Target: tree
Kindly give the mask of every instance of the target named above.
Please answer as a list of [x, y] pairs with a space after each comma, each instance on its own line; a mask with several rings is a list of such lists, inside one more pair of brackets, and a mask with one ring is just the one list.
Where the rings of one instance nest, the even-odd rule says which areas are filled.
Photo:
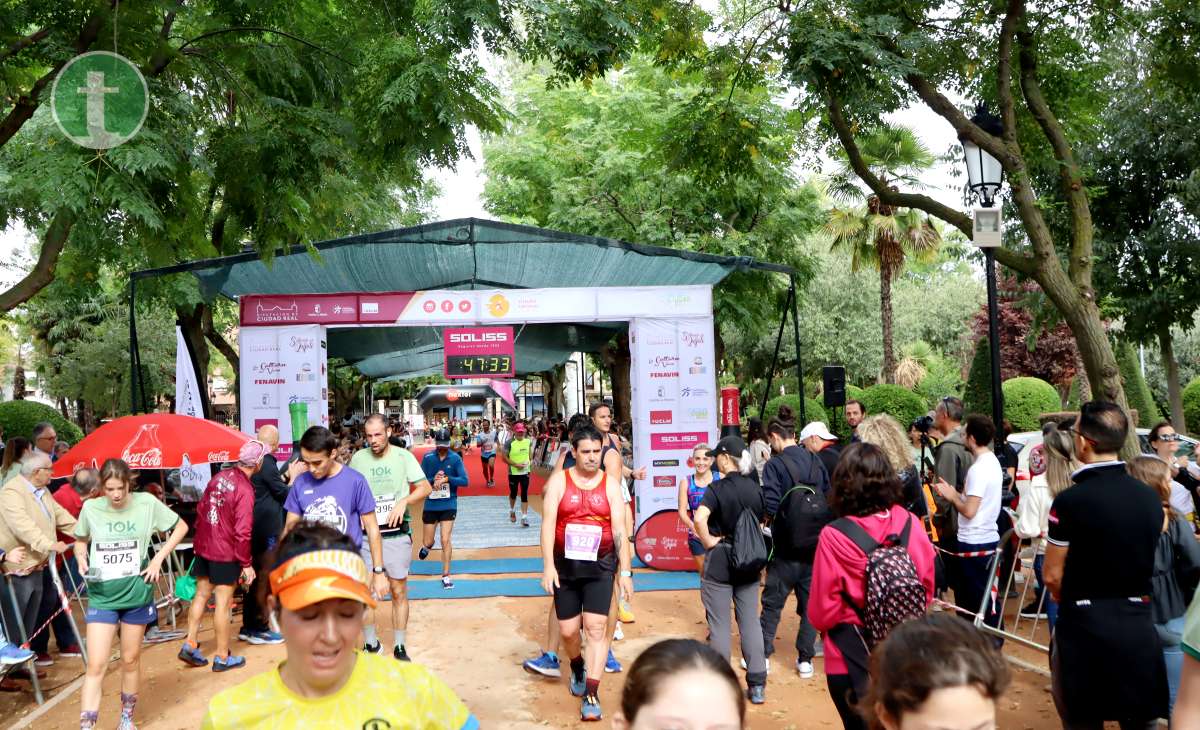
[[[846, 209], [835, 207], [825, 228], [832, 240], [832, 249], [849, 251], [854, 271], [868, 265], [878, 270], [880, 277], [880, 303], [883, 351], [883, 380], [887, 383], [896, 383], [896, 360], [894, 343], [892, 285], [904, 269], [907, 257], [930, 258], [940, 242], [939, 232], [919, 210], [898, 208], [885, 202], [876, 194], [862, 191], [848, 160], [843, 157], [838, 170], [829, 180], [829, 189], [834, 198], [846, 201], [865, 199], [865, 207]], [[933, 164], [933, 157], [909, 129], [885, 126], [863, 137], [861, 149], [862, 160], [885, 185], [892, 189], [902, 184], [910, 186], [919, 184], [919, 175]]]
[[976, 341], [974, 356], [972, 360], [965, 385], [962, 398], [965, 411], [971, 413], [993, 414], [992, 402], [991, 357], [990, 340], [986, 335]]
[[1162, 418], [1142, 373], [1137, 355], [1132, 345], [1126, 341], [1117, 341], [1114, 346], [1116, 350], [1122, 378], [1128, 396], [1131, 411], [1137, 411], [1137, 424], [1141, 427], [1151, 427]]
[[[1000, 343], [1001, 365], [1001, 379], [1006, 380], [1023, 376], [1035, 377], [1049, 382], [1065, 395], [1078, 371], [1078, 353], [1071, 332], [1062, 321], [1048, 322], [1038, 316], [1047, 309], [1040, 301], [1041, 292], [1032, 281], [1019, 282], [1009, 276], [998, 282], [998, 308], [999, 320], [997, 327]], [[977, 337], [985, 338], [988, 331], [988, 315], [986, 307], [981, 307], [974, 316], [972, 326]]]

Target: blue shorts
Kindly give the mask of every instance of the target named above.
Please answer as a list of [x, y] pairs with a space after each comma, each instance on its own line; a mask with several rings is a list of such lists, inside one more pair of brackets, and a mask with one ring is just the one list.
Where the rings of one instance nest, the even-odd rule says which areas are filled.
[[158, 618], [157, 609], [153, 602], [144, 606], [133, 608], [115, 610], [89, 607], [85, 614], [85, 622], [114, 625], [119, 623], [142, 626], [155, 624]]
[[495, 458], [495, 451], [491, 452], [481, 452], [481, 458], [484, 462]]
[[695, 557], [697, 557], [705, 555], [706, 551], [698, 537], [689, 534], [687, 541], [690, 552]]

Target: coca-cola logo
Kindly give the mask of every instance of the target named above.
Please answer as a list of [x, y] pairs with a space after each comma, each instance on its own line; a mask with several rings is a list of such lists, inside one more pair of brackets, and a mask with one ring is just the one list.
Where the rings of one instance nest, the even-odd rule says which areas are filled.
[[313, 338], [292, 336], [289, 341], [289, 346], [292, 351], [298, 353], [303, 353], [313, 349], [317, 341]]
[[680, 331], [680, 338], [685, 345], [689, 347], [697, 347], [705, 343], [705, 338], [703, 333], [695, 333], [684, 331]]
[[134, 452], [127, 449], [122, 452], [122, 460], [132, 469], [163, 468], [163, 457], [161, 448], [152, 448], [145, 451]]
[[207, 461], [210, 463], [224, 462], [230, 460], [230, 453], [227, 451], [210, 451], [207, 455]]

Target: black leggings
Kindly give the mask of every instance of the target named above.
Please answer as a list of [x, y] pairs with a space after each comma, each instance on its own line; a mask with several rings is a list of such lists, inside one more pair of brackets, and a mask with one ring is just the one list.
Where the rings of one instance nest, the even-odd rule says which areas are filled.
[[529, 499], [530, 478], [529, 474], [518, 475], [514, 474], [510, 474], [508, 480], [510, 500], [516, 500], [518, 493], [518, 486], [520, 491], [520, 495], [522, 503], [528, 503]]
[[856, 706], [861, 699], [857, 695], [853, 683], [849, 674], [827, 675], [827, 683], [830, 694], [840, 717], [845, 730], [867, 730], [867, 725], [864, 719], [857, 711]]

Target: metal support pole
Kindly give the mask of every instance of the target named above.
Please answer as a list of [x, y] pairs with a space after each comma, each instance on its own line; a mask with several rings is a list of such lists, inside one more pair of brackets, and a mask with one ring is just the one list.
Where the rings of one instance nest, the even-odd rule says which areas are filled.
[[987, 288], [988, 322], [991, 368], [992, 415], [997, 437], [994, 442], [994, 448], [998, 456], [1002, 450], [1003, 441], [1001, 437], [1004, 408], [1001, 377], [1000, 348], [998, 338], [998, 301], [994, 251], [990, 248], [984, 248], [986, 268], [985, 272]]
[[130, 371], [130, 414], [137, 414], [137, 395], [138, 365], [136, 355], [136, 309], [135, 305], [136, 297], [136, 280], [131, 277], [129, 283], [129, 349]]
[[[12, 607], [12, 611], [16, 621], [17, 637], [26, 637], [25, 641], [12, 642], [28, 649], [28, 644], [32, 637], [27, 634], [21, 613], [22, 607], [18, 605], [12, 583], [12, 576], [6, 574], [7, 590]], [[36, 701], [39, 705], [44, 704], [44, 700], [37, 674], [38, 669], [33, 658], [26, 662], [26, 669], [29, 673], [31, 684], [34, 691]], [[11, 631], [11, 627], [7, 628]]]
[[65, 614], [69, 623], [77, 645], [80, 649], [82, 662], [86, 671], [88, 661], [86, 643], [80, 633], [71, 608], [70, 598], [65, 589], [57, 568], [57, 560], [54, 556], [48, 562], [52, 582], [59, 596]]
[[772, 358], [771, 365], [768, 371], [766, 384], [761, 402], [759, 418], [765, 419], [766, 406], [769, 399], [772, 385], [774, 372], [777, 364], [782, 338], [788, 315], [788, 310], [795, 289], [789, 288], [788, 296], [788, 300], [785, 304], [777, 336], [774, 353]]
[[800, 329], [798, 314], [798, 299], [795, 282], [795, 277], [793, 273], [789, 278], [789, 298], [791, 302], [794, 328], [794, 338], [796, 357], [796, 366], [799, 394], [799, 411], [801, 424], [807, 424], [805, 405], [805, 389], [801, 354]]

